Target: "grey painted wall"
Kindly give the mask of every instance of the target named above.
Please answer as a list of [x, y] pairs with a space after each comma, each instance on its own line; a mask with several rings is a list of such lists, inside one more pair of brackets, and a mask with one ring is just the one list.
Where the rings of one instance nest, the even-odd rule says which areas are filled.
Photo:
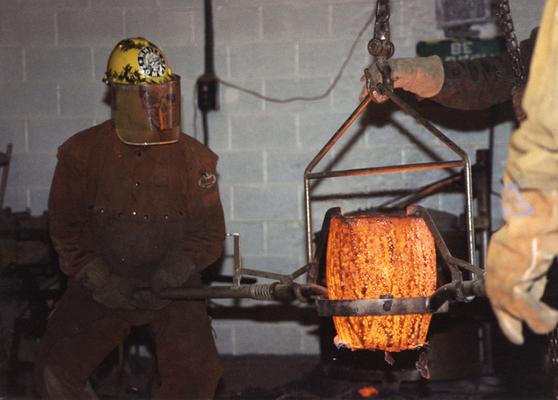
[[[110, 51], [120, 38], [142, 34], [162, 47], [176, 72], [183, 77], [183, 129], [194, 133], [193, 83], [203, 70], [203, 1], [181, 0], [0, 0], [0, 147], [13, 142], [15, 151], [5, 203], [14, 210], [30, 209], [35, 215], [45, 211], [57, 147], [74, 132], [109, 118], [109, 109], [102, 101], [106, 89], [100, 80]], [[258, 99], [230, 88], [221, 87], [220, 110], [210, 115], [210, 145], [220, 156], [220, 182], [229, 232], [241, 232], [244, 266], [288, 273], [305, 263], [302, 173], [308, 162], [356, 106], [361, 72], [370, 60], [365, 47], [373, 31], [369, 28], [359, 42], [343, 76], [331, 94], [320, 101], [278, 104]], [[331, 83], [356, 36], [374, 8], [374, 2], [359, 0], [214, 0], [217, 75], [224, 79], [274, 97], [321, 94]], [[318, 353], [318, 346], [312, 309], [292, 308], [278, 316], [260, 303], [245, 301], [234, 304], [250, 308], [241, 316], [230, 312], [227, 318], [220, 311], [214, 324], [221, 353]], [[430, 160], [433, 154], [448, 155], [419, 130], [410, 118], [385, 105], [372, 108], [368, 116], [369, 124], [357, 124], [352, 137], [345, 138], [323, 164], [338, 168], [358, 167]], [[413, 56], [416, 41], [442, 39], [443, 33], [435, 28], [433, 0], [393, 0], [392, 5], [392, 36], [398, 57]], [[488, 147], [488, 114], [456, 113], [449, 122], [442, 118], [439, 126], [474, 157], [475, 150]], [[319, 184], [313, 193], [324, 195], [355, 190], [367, 192], [381, 188], [392, 189], [414, 187], [437, 175], [431, 173], [329, 181]], [[525, 39], [540, 16], [544, 0], [513, 0], [512, 5], [519, 39]], [[496, 125], [495, 190], [499, 190], [499, 180], [512, 123], [503, 122]], [[324, 210], [339, 203], [347, 210], [378, 204], [379, 198], [364, 197], [353, 200], [315, 202], [315, 225], [320, 226]], [[455, 213], [462, 212], [460, 195], [432, 197], [425, 205]], [[230, 257], [225, 260], [223, 273], [230, 273]], [[408, 134], [418, 132], [420, 147]], [[219, 302], [224, 305], [234, 305], [229, 301]]]

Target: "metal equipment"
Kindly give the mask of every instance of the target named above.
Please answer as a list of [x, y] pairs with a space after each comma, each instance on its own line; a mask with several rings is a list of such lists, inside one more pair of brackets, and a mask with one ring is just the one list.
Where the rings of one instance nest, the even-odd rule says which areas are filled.
[[[298, 299], [305, 302], [316, 299], [320, 315], [335, 315], [339, 312], [355, 315], [377, 315], [396, 314], [404, 312], [420, 312], [431, 313], [439, 310], [445, 300], [469, 301], [475, 295], [481, 295], [483, 286], [482, 280], [483, 270], [475, 266], [475, 232], [473, 214], [473, 191], [471, 163], [467, 153], [459, 147], [415, 110], [392, 90], [390, 72], [386, 62], [393, 54], [394, 48], [390, 38], [389, 20], [390, 16], [389, 0], [378, 0], [376, 4], [376, 19], [373, 39], [368, 43], [368, 48], [384, 77], [384, 82], [373, 86], [368, 82], [369, 94], [358, 106], [307, 166], [304, 172], [307, 258], [308, 263], [289, 275], [278, 274], [242, 267], [240, 256], [240, 237], [233, 233], [235, 254], [235, 268], [232, 286], [218, 286], [199, 288], [179, 288], [165, 289], [160, 297], [176, 299], [209, 298], [249, 298], [263, 300], [289, 300]], [[425, 209], [416, 206], [407, 208], [408, 213], [417, 214], [426, 220], [430, 229], [436, 238], [437, 249], [442, 255], [451, 273], [451, 284], [441, 288], [430, 298], [407, 299], [347, 300], [337, 306], [327, 299], [327, 289], [318, 282], [319, 264], [313, 241], [312, 209], [310, 195], [310, 181], [351, 176], [372, 175], [410, 171], [423, 171], [435, 169], [453, 169], [461, 167], [464, 184], [466, 229], [467, 233], [468, 262], [451, 256], [435, 225]], [[449, 161], [365, 168], [323, 172], [313, 172], [316, 166], [365, 110], [373, 99], [371, 92], [375, 90], [386, 96], [456, 155], [458, 159]], [[452, 183], [456, 177], [449, 180], [435, 182], [421, 189], [418, 198]], [[239, 284], [242, 276], [261, 277], [276, 280], [270, 284], [259, 284], [245, 285]], [[294, 281], [307, 272], [307, 283], [303, 284]], [[470, 281], [463, 281], [462, 269], [466, 271]]]

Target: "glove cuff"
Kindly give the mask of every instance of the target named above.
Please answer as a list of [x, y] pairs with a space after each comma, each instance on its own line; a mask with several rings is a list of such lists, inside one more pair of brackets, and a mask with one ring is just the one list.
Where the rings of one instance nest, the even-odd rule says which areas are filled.
[[425, 57], [394, 59], [391, 64], [392, 64], [394, 84], [396, 88], [400, 88], [413, 93], [422, 98], [429, 98], [438, 94], [442, 89], [444, 82], [444, 68], [440, 57], [436, 55]]

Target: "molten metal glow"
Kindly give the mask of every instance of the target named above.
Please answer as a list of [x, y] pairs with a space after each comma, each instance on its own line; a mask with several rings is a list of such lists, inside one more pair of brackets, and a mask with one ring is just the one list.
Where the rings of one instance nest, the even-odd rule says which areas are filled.
[[[356, 215], [355, 216], [334, 216], [331, 221], [327, 252], [327, 268], [326, 275], [329, 299], [377, 299], [384, 295], [390, 295], [396, 298], [430, 296], [436, 290], [436, 259], [434, 239], [423, 219], [407, 216], [402, 217], [386, 216]], [[430, 314], [403, 315], [364, 317], [334, 317], [334, 322], [340, 342], [352, 349], [362, 349], [392, 351], [400, 351], [416, 348], [426, 343], [426, 336], [431, 318]]]

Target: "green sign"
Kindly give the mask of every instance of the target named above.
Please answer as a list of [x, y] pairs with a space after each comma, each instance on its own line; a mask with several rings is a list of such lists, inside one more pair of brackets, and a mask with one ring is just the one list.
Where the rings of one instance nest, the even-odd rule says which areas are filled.
[[424, 41], [418, 42], [416, 48], [417, 55], [423, 57], [437, 55], [444, 61], [452, 61], [467, 60], [498, 55], [505, 51], [505, 42], [502, 38], [480, 39], [476, 38], [474, 39], [452, 39], [428, 42]]

